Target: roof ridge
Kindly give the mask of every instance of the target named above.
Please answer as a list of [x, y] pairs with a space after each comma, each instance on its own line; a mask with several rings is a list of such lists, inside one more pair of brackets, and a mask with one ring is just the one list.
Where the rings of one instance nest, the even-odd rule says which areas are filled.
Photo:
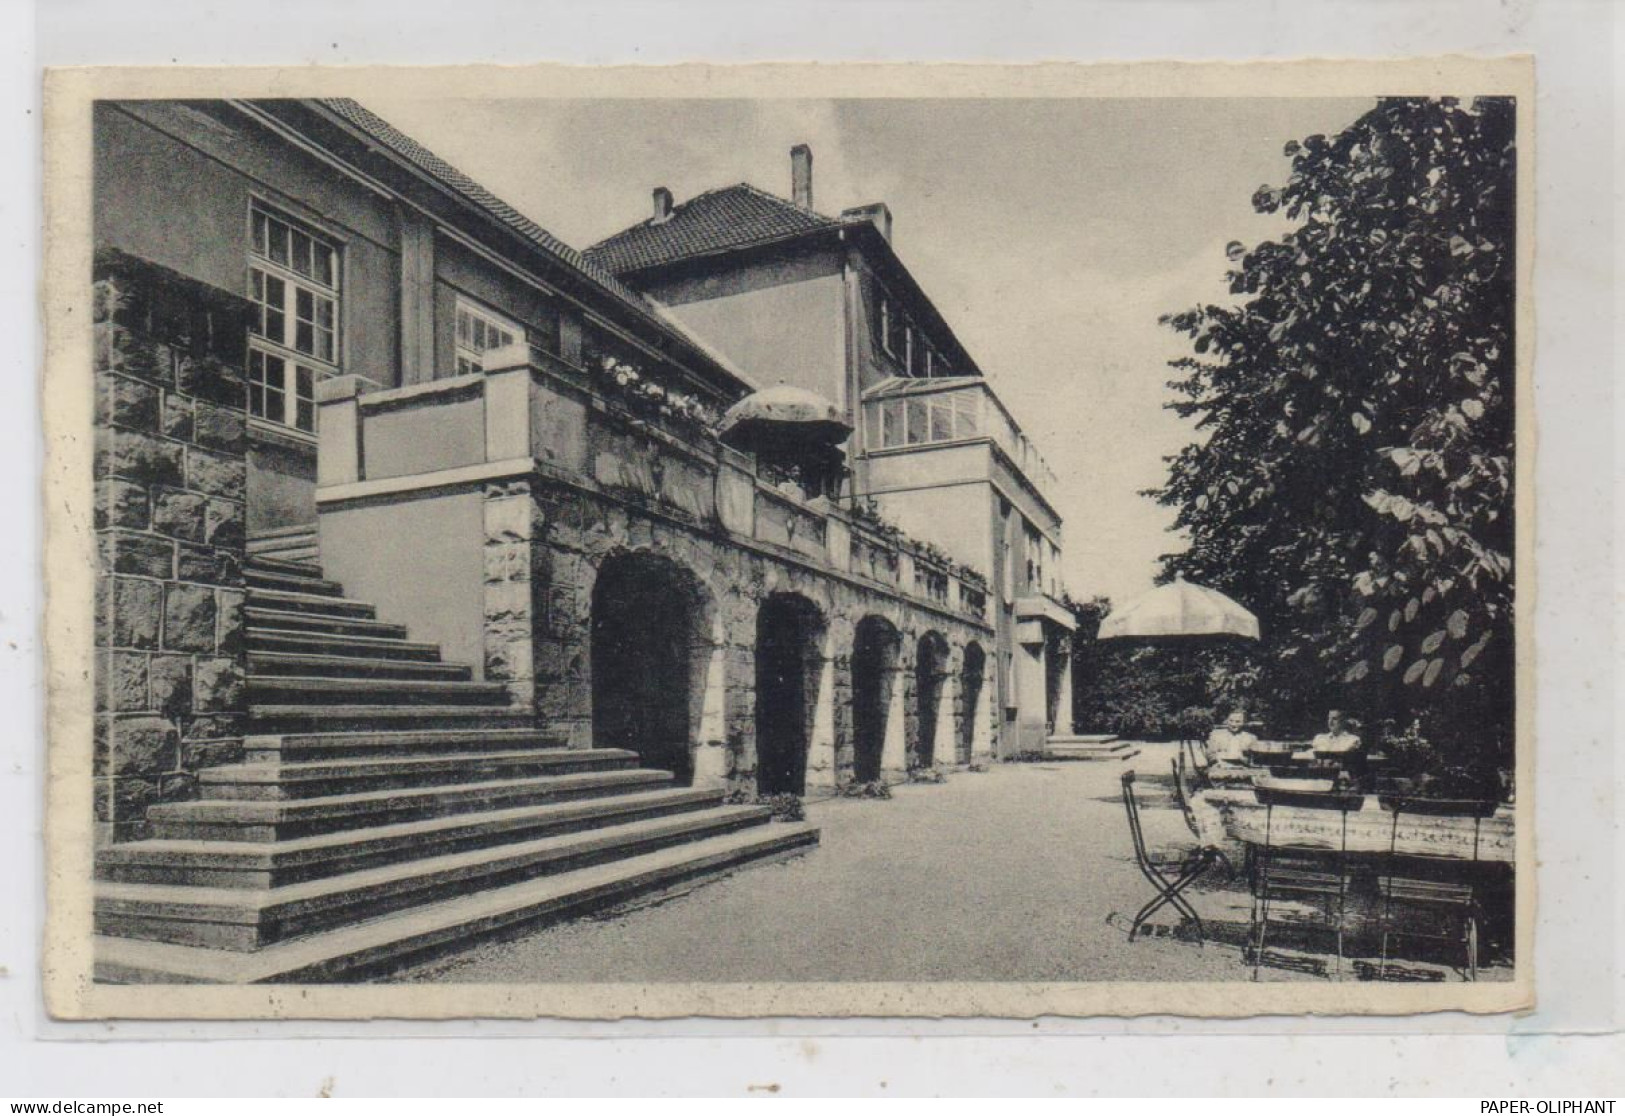
[[751, 183], [747, 181], [737, 184], [758, 196], [800, 213], [832, 223], [838, 223], [838, 218], [830, 217], [810, 207], [803, 207], [797, 204], [794, 200], [781, 197]]
[[583, 255], [590, 257], [599, 254], [612, 245], [646, 230], [659, 227], [678, 219], [696, 203], [735, 191], [742, 191], [780, 207], [806, 217], [833, 225], [845, 223], [845, 218], [833, 218], [814, 210], [801, 207], [790, 200], [771, 193], [747, 181], [741, 181], [724, 186], [713, 187], [695, 194], [681, 202], [674, 204], [670, 216], [658, 222], [651, 216], [612, 233], [582, 250]]
[[[717, 355], [694, 343], [688, 333], [666, 315], [657, 311], [651, 299], [626, 285], [595, 260], [557, 237], [522, 211], [412, 137], [353, 98], [321, 98], [317, 101], [389, 146], [395, 154], [415, 164], [461, 196], [572, 267], [609, 294], [646, 316], [664, 331], [675, 333], [714, 362]], [[737, 370], [723, 363], [724, 370], [739, 379]]]

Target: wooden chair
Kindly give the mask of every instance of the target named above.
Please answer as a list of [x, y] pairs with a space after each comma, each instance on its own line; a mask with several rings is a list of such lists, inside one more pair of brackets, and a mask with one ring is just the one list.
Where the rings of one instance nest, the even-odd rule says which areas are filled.
[[[1495, 802], [1396, 795], [1380, 797], [1379, 802], [1392, 813], [1390, 844], [1383, 871], [1378, 878], [1378, 892], [1382, 902], [1380, 979], [1386, 976], [1390, 942], [1393, 938], [1417, 938], [1461, 943], [1466, 953], [1465, 977], [1476, 982], [1480, 909], [1475, 879], [1482, 819], [1494, 813]], [[1470, 860], [1399, 853], [1397, 840], [1401, 816], [1472, 817], [1474, 834]], [[1450, 932], [1426, 931], [1403, 926], [1396, 915], [1396, 908], [1418, 910], [1441, 917], [1453, 928]]]
[[1136, 773], [1129, 771], [1121, 775], [1122, 795], [1137, 866], [1158, 893], [1135, 914], [1129, 933], [1131, 942], [1149, 918], [1164, 906], [1171, 905], [1195, 925], [1199, 944], [1205, 945], [1205, 928], [1200, 916], [1181, 894], [1216, 863], [1222, 854], [1213, 848], [1195, 847], [1178, 856], [1156, 856], [1146, 846], [1134, 786]]
[[[1348, 814], [1363, 806], [1363, 796], [1341, 793], [1287, 791], [1260, 786], [1254, 791], [1266, 811], [1265, 840], [1254, 852], [1252, 876], [1253, 903], [1250, 938], [1254, 980], [1258, 980], [1268, 936], [1272, 910], [1278, 902], [1307, 902], [1312, 906], [1324, 903], [1325, 931], [1335, 936], [1336, 947], [1333, 979], [1341, 978], [1347, 920], [1347, 902], [1351, 881], [1348, 859]], [[1339, 846], [1333, 850], [1274, 843], [1274, 811], [1279, 807], [1338, 810], [1341, 815]]]

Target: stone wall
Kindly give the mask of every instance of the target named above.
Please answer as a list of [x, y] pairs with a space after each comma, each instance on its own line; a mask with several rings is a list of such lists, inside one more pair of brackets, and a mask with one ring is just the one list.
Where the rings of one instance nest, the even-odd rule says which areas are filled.
[[[593, 587], [606, 563], [626, 554], [652, 555], [669, 561], [692, 593], [695, 619], [691, 737], [697, 780], [752, 785], [756, 776], [755, 677], [757, 618], [764, 601], [775, 593], [800, 596], [816, 608], [823, 630], [809, 743], [808, 788], [831, 788], [853, 777], [852, 658], [856, 626], [867, 615], [881, 616], [902, 636], [894, 671], [892, 707], [902, 731], [883, 762], [887, 777], [902, 778], [909, 754], [919, 754], [922, 733], [936, 733], [935, 759], [947, 763], [971, 759], [960, 739], [976, 739], [981, 751], [991, 747], [992, 722], [981, 732], [966, 731], [959, 676], [968, 644], [980, 645], [985, 657], [984, 694], [993, 691], [993, 632], [946, 610], [929, 609], [887, 588], [817, 567], [787, 547], [746, 546], [724, 532], [686, 521], [681, 511], [538, 477], [486, 486], [487, 677], [507, 676], [519, 701], [534, 701], [540, 722], [580, 747], [591, 744]], [[932, 632], [948, 647], [937, 725], [919, 724], [914, 666], [918, 643]], [[993, 703], [984, 697], [970, 716], [994, 717]]]
[[94, 281], [96, 409], [95, 516], [98, 550], [96, 629], [95, 805], [98, 839], [106, 842], [144, 836], [144, 811], [152, 803], [192, 797], [197, 769], [239, 757], [245, 721], [243, 638], [246, 454], [243, 369], [249, 307], [246, 300], [118, 252], [98, 253]]

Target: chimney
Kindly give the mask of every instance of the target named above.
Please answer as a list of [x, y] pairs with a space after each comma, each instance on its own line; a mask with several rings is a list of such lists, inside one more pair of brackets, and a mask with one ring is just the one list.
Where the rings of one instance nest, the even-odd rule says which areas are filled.
[[652, 194], [653, 208], [653, 223], [663, 223], [671, 218], [673, 206], [673, 195], [667, 187], [659, 186], [654, 189]]
[[791, 149], [792, 177], [792, 201], [800, 208], [811, 210], [813, 206], [812, 181], [812, 152], [807, 144], [799, 144]]
[[892, 216], [888, 206], [883, 201], [844, 210], [841, 215], [843, 219], [868, 221], [874, 225], [884, 239], [890, 244], [892, 237]]

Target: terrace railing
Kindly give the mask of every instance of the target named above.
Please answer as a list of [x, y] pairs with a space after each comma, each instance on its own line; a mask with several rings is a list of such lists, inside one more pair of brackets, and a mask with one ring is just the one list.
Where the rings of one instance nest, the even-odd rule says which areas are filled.
[[582, 370], [545, 351], [522, 344], [488, 352], [484, 371], [384, 391], [359, 376], [336, 377], [319, 385], [318, 502], [377, 496], [401, 497], [413, 489], [442, 488], [531, 471], [683, 522], [699, 530], [723, 531], [807, 563], [878, 585], [979, 622], [988, 623], [986, 591], [975, 577], [946, 567], [905, 536], [879, 530], [826, 497], [806, 498], [759, 476], [754, 458], [722, 444], [696, 425], [638, 413], [598, 393]]

